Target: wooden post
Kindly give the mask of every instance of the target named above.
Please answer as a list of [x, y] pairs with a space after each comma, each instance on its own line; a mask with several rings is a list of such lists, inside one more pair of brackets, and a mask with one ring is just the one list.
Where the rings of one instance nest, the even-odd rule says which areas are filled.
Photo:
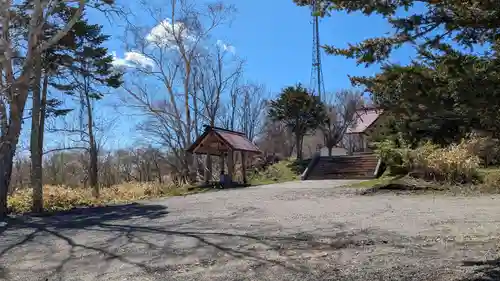
[[234, 154], [232, 150], [229, 150], [227, 155], [228, 157], [227, 161], [228, 171], [228, 186], [231, 187], [232, 187], [232, 182], [234, 174]]
[[208, 184], [212, 179], [212, 159], [210, 154], [207, 154], [206, 157], [205, 161], [204, 178], [205, 183]]
[[220, 174], [225, 174], [225, 161], [224, 157], [225, 157], [223, 153], [219, 156], [219, 157]]
[[244, 184], [247, 184], [246, 169], [246, 152], [242, 151], [241, 152], [241, 160], [242, 162], [241, 169], [243, 181]]

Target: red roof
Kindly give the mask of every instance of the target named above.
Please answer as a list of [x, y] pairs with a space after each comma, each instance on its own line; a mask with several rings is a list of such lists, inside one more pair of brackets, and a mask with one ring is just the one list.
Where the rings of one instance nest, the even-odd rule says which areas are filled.
[[243, 151], [257, 153], [261, 153], [260, 149], [253, 143], [248, 139], [244, 133], [233, 131], [215, 127], [207, 127], [206, 131], [186, 150], [189, 152], [193, 152], [211, 132], [213, 132], [220, 137], [221, 140], [234, 151]]
[[383, 112], [383, 110], [382, 109], [370, 108], [365, 108], [357, 110], [356, 114], [357, 118], [356, 122], [349, 128], [348, 128], [346, 133], [349, 134], [362, 133], [366, 131], [369, 127], [373, 125], [378, 118]]
[[215, 129], [216, 133], [230, 145], [234, 150], [249, 151], [256, 152], [260, 152], [260, 149], [247, 138], [243, 133], [224, 131]]

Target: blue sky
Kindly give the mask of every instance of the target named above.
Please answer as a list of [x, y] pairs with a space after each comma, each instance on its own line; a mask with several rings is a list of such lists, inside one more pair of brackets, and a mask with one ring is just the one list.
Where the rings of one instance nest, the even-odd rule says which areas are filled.
[[[224, 3], [236, 5], [237, 12], [231, 25], [218, 27], [212, 34], [214, 40], [219, 39], [235, 47], [237, 55], [245, 60], [245, 79], [264, 84], [271, 95], [275, 95], [284, 87], [300, 82], [308, 86], [310, 81], [312, 56], [312, 35], [311, 12], [307, 7], [298, 7], [290, 0], [275, 0], [271, 1], [257, 0], [250, 1], [232, 0], [225, 0]], [[391, 30], [386, 21], [376, 16], [369, 17], [359, 14], [334, 13], [331, 17], [322, 19], [320, 27], [321, 43], [342, 46], [369, 38], [383, 35]], [[368, 67], [357, 66], [355, 61], [323, 54], [322, 57], [325, 88], [328, 93], [352, 87], [347, 75], [373, 75], [379, 70], [377, 66]], [[134, 118], [127, 117], [126, 112], [114, 110], [111, 105], [117, 103], [117, 93], [111, 93], [99, 107], [97, 111], [109, 118], [120, 117], [119, 121], [108, 134], [106, 147], [129, 146], [136, 140], [128, 136], [135, 135]], [[122, 22], [116, 20], [109, 22], [103, 14], [90, 10], [87, 15], [91, 23], [101, 23], [104, 27], [104, 33], [111, 35], [111, 40], [105, 44], [111, 51], [122, 57], [127, 50], [122, 40], [125, 33]], [[158, 23], [134, 0], [126, 0], [126, 4], [135, 14], [141, 24], [152, 27]], [[391, 62], [407, 63], [413, 54], [409, 48], [401, 48], [391, 58]], [[62, 139], [58, 135], [47, 141], [49, 146], [59, 146]]]
[[[220, 39], [236, 47], [238, 55], [246, 60], [246, 67], [245, 76], [249, 79], [264, 83], [271, 92], [277, 92], [285, 86], [299, 82], [309, 85], [311, 69], [312, 36], [311, 13], [307, 7], [297, 7], [292, 0], [275, 0], [271, 1], [257, 0], [250, 1], [232, 0], [227, 0], [223, 2], [237, 6], [237, 12], [231, 26], [224, 26], [217, 28], [213, 34], [214, 38]], [[369, 17], [359, 14], [334, 13], [332, 17], [322, 19], [320, 29], [321, 43], [342, 46], [376, 36], [392, 31], [386, 21], [376, 16]], [[326, 91], [334, 91], [339, 89], [351, 87], [347, 75], [371, 75], [377, 72], [377, 67], [366, 68], [362, 66], [357, 66], [355, 61], [323, 54], [323, 70]], [[109, 48], [119, 53], [124, 53], [122, 40], [116, 37], [123, 36], [123, 29], [117, 27], [116, 22], [108, 23], [103, 16], [97, 13], [89, 13], [89, 19], [104, 24], [104, 32], [115, 37], [108, 44]], [[395, 53], [391, 60], [395, 62], [407, 63], [412, 53], [406, 48]], [[140, 6], [134, 7], [140, 17], [144, 14], [144, 22], [148, 21], [148, 13], [140, 10]]]

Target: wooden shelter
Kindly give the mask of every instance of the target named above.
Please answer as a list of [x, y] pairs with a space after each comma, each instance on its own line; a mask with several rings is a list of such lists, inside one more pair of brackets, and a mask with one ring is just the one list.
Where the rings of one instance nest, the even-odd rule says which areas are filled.
[[[204, 132], [186, 151], [195, 154], [207, 155], [207, 157], [215, 156], [219, 156], [221, 167], [222, 167], [221, 176], [226, 184], [231, 186], [233, 185], [234, 167], [234, 160], [235, 152], [239, 152], [241, 155], [243, 184], [247, 184], [246, 171], [246, 160], [248, 156], [262, 153], [259, 148], [246, 137], [244, 133], [206, 125]], [[210, 182], [211, 172], [209, 173], [205, 173], [205, 183]], [[224, 165], [227, 160], [227, 175], [224, 170]]]

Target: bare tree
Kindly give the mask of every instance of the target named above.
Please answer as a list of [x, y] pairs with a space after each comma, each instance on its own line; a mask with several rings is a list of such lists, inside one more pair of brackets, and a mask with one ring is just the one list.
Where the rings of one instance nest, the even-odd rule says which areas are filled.
[[273, 121], [268, 118], [265, 118], [263, 128], [263, 133], [258, 137], [257, 142], [258, 146], [267, 154], [279, 155], [285, 158], [291, 157], [293, 152], [295, 148], [295, 142], [291, 130], [284, 124], [280, 122]]
[[264, 85], [249, 82], [241, 87], [240, 92], [241, 93], [239, 109], [238, 113], [240, 130], [245, 133], [250, 140], [255, 140], [256, 136], [262, 133], [263, 126], [266, 109], [265, 93], [265, 89]]
[[13, 168], [12, 178], [11, 183], [9, 190], [9, 195], [13, 194], [16, 191], [25, 187], [29, 185], [30, 179], [30, 170], [31, 162], [27, 155], [23, 155], [19, 152], [15, 157]]
[[[142, 146], [131, 149], [109, 150], [107, 151], [101, 150], [99, 157], [99, 184], [105, 187], [133, 182], [154, 182], [163, 183], [168, 179], [168, 175], [170, 171], [166, 159], [168, 155], [159, 149], [151, 146]], [[88, 152], [84, 150], [70, 150], [62, 148], [45, 155], [43, 166], [44, 180], [43, 184], [56, 185], [63, 185], [73, 187], [87, 187], [89, 179], [88, 173], [89, 167], [89, 159]], [[26, 188], [29, 182], [30, 168], [30, 163], [29, 158], [25, 155], [16, 155], [16, 159], [13, 171], [11, 193], [18, 189]]]
[[150, 140], [160, 144], [171, 152], [174, 156], [172, 166], [180, 172], [185, 180], [191, 179], [192, 156], [185, 153], [185, 148], [191, 145], [196, 135], [193, 113], [198, 114], [200, 106], [194, 104], [198, 99], [197, 95], [200, 89], [193, 82], [193, 76], [202, 77], [196, 64], [207, 53], [204, 47], [208, 44], [212, 31], [219, 26], [230, 21], [234, 8], [218, 2], [203, 6], [197, 5], [188, 1], [171, 0], [167, 6], [152, 7], [151, 2], [143, 2], [144, 7], [159, 24], [153, 27], [146, 28], [135, 25], [129, 27], [129, 44], [134, 51], [128, 52], [123, 64], [130, 72], [129, 78], [124, 88], [128, 94], [127, 104], [147, 120], [140, 125], [139, 129], [147, 134]]
[[60, 151], [48, 154], [44, 162], [43, 168], [45, 182], [43, 183], [54, 185], [63, 185], [73, 187], [82, 186], [85, 182], [88, 174], [85, 172], [87, 164], [85, 154], [80, 151]]
[[199, 88], [201, 93], [201, 100], [203, 108], [203, 114], [210, 126], [216, 126], [217, 116], [220, 116], [220, 109], [224, 104], [223, 96], [229, 93], [242, 75], [243, 67], [243, 61], [239, 59], [230, 51], [229, 46], [219, 40], [214, 49], [213, 54], [202, 56], [197, 60], [199, 72], [199, 80], [194, 82], [199, 84]]
[[332, 149], [342, 141], [347, 130], [356, 120], [356, 111], [363, 102], [362, 96], [358, 91], [350, 90], [342, 90], [332, 96], [330, 101], [328, 101], [326, 105], [327, 109], [327, 119], [323, 125], [320, 128], [323, 134], [325, 147], [328, 147], [328, 155], [332, 156]]
[[[47, 124], [46, 133], [56, 137], [62, 141], [51, 147], [44, 148], [44, 155], [50, 159], [45, 161], [45, 165], [50, 165], [59, 167], [52, 173], [60, 173], [60, 175], [50, 174], [51, 180], [46, 181], [52, 184], [66, 184], [65, 179], [68, 179], [68, 173], [64, 174], [66, 164], [62, 161], [67, 158], [67, 155], [71, 155], [71, 161], [76, 161], [80, 167], [79, 173], [81, 174], [78, 181], [70, 181], [72, 186], [77, 182], [82, 183], [85, 187], [89, 184], [94, 190], [94, 194], [96, 195], [95, 185], [99, 184], [99, 170], [93, 167], [99, 167], [102, 158], [105, 158], [106, 152], [104, 149], [109, 136], [116, 124], [116, 118], [112, 118], [106, 119], [105, 113], [101, 114], [97, 114], [100, 110], [93, 110], [96, 105], [86, 98], [85, 91], [74, 100], [80, 103], [81, 108], [79, 114], [71, 114], [57, 120], [51, 119]], [[44, 175], [53, 169], [49, 167], [44, 170]], [[89, 119], [88, 114], [89, 108], [91, 111], [91, 119]], [[78, 155], [78, 160], [73, 159], [73, 155]], [[58, 155], [60, 158], [52, 158]], [[97, 107], [103, 109], [105, 107]]]
[[220, 113], [218, 117], [220, 125], [227, 129], [233, 130], [237, 130], [237, 123], [238, 119], [237, 118], [239, 99], [238, 97], [240, 96], [242, 87], [240, 79], [239, 80], [239, 76], [237, 80], [236, 78], [231, 85], [229, 92], [229, 96], [227, 101], [224, 105], [220, 110]]
[[[231, 46], [227, 45], [219, 40], [216, 44], [213, 51], [205, 55], [199, 57], [196, 62], [197, 78], [193, 82], [198, 85], [197, 88], [200, 92], [200, 99], [202, 107], [202, 111], [199, 115], [203, 116], [205, 121], [212, 127], [216, 125], [217, 119], [221, 113], [221, 109], [224, 104], [224, 99], [242, 74], [243, 68], [243, 61], [236, 57]], [[212, 160], [210, 156], [205, 157], [205, 168], [204, 178], [206, 182], [210, 181], [212, 176]], [[195, 114], [199, 111], [196, 109]]]

